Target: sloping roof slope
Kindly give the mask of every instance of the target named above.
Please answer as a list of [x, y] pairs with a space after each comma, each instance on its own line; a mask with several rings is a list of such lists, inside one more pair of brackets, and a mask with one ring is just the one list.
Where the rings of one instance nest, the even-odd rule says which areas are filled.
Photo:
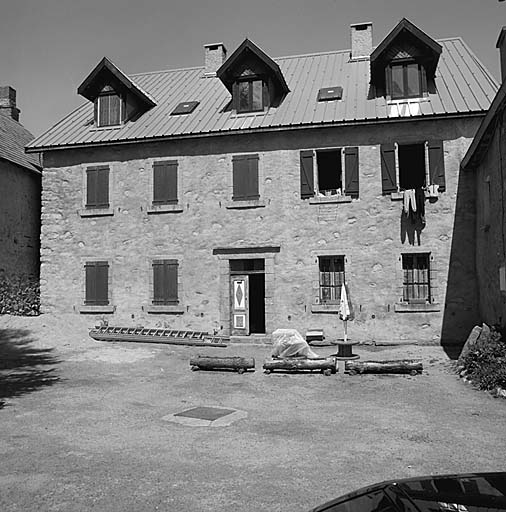
[[40, 172], [40, 164], [36, 155], [26, 154], [24, 148], [28, 143], [34, 139], [33, 135], [18, 122], [5, 115], [0, 114], [0, 159], [4, 159], [30, 170]]
[[[237, 114], [226, 108], [232, 96], [218, 78], [203, 78], [204, 71], [202, 67], [133, 75], [135, 82], [156, 100], [157, 105], [134, 122], [129, 122], [117, 129], [95, 129], [93, 123], [93, 104], [87, 102], [27, 146], [32, 150], [49, 149], [80, 145], [88, 145], [179, 137], [221, 134], [249, 131], [258, 131], [381, 121], [403, 117], [418, 118], [486, 112], [498, 88], [494, 78], [482, 65], [461, 38], [452, 38], [439, 41], [443, 48], [436, 73], [436, 93], [429, 93], [428, 98], [418, 101], [388, 103], [384, 97], [372, 97], [369, 90], [370, 64], [369, 60], [349, 61], [349, 50], [273, 59], [281, 69], [290, 90], [281, 105], [264, 113]], [[317, 102], [318, 89], [337, 85], [344, 87], [342, 101]], [[184, 116], [169, 116], [174, 107], [182, 101], [200, 101], [199, 106], [191, 114]]]

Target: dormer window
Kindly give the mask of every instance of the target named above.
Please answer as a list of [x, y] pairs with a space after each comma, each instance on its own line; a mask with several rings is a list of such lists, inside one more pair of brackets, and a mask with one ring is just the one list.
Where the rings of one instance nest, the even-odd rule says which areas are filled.
[[425, 70], [422, 65], [410, 60], [402, 62], [392, 62], [386, 69], [387, 75], [386, 79], [387, 87], [387, 93], [392, 100], [398, 99], [417, 98], [422, 96], [426, 90]]
[[264, 106], [269, 106], [264, 104], [264, 84], [263, 80], [256, 78], [248, 78], [236, 82], [235, 91], [236, 99], [236, 106], [237, 112], [247, 112], [264, 111]]
[[110, 86], [105, 86], [96, 100], [97, 104], [96, 113], [96, 123], [98, 127], [116, 126], [121, 124], [123, 119], [123, 102], [121, 96], [114, 91]]

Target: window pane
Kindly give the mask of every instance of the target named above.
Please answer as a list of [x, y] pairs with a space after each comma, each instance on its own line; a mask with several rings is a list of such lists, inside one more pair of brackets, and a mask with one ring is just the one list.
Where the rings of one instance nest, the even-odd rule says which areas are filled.
[[250, 110], [249, 101], [249, 94], [250, 82], [238, 82], [239, 107], [238, 107], [239, 111], [245, 111]]
[[421, 95], [420, 86], [420, 77], [419, 68], [418, 64], [406, 64], [407, 82], [407, 96], [412, 97], [417, 97]]
[[405, 97], [404, 88], [403, 69], [403, 65], [391, 65], [392, 79], [392, 89], [391, 94], [392, 98], [400, 98]]
[[262, 97], [263, 93], [262, 80], [256, 80], [251, 82], [252, 88], [252, 106], [251, 110], [263, 110], [263, 102]]

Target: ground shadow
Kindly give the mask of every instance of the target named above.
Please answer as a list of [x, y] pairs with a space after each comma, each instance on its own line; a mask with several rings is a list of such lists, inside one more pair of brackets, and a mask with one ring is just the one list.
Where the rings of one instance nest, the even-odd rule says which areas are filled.
[[33, 347], [33, 338], [30, 331], [21, 329], [0, 329], [0, 409], [6, 405], [5, 399], [19, 396], [53, 384], [59, 380], [54, 367], [59, 361], [52, 354], [53, 349], [40, 349]]

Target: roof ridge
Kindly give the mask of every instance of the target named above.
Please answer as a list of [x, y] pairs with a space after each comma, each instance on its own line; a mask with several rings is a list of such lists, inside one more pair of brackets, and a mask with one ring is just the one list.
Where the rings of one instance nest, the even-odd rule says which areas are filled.
[[143, 76], [156, 74], [171, 73], [171, 72], [188, 71], [202, 69], [204, 69], [204, 66], [195, 66], [193, 67], [178, 68], [170, 69], [158, 70], [152, 71], [135, 73], [127, 75], [127, 76], [132, 77]]

